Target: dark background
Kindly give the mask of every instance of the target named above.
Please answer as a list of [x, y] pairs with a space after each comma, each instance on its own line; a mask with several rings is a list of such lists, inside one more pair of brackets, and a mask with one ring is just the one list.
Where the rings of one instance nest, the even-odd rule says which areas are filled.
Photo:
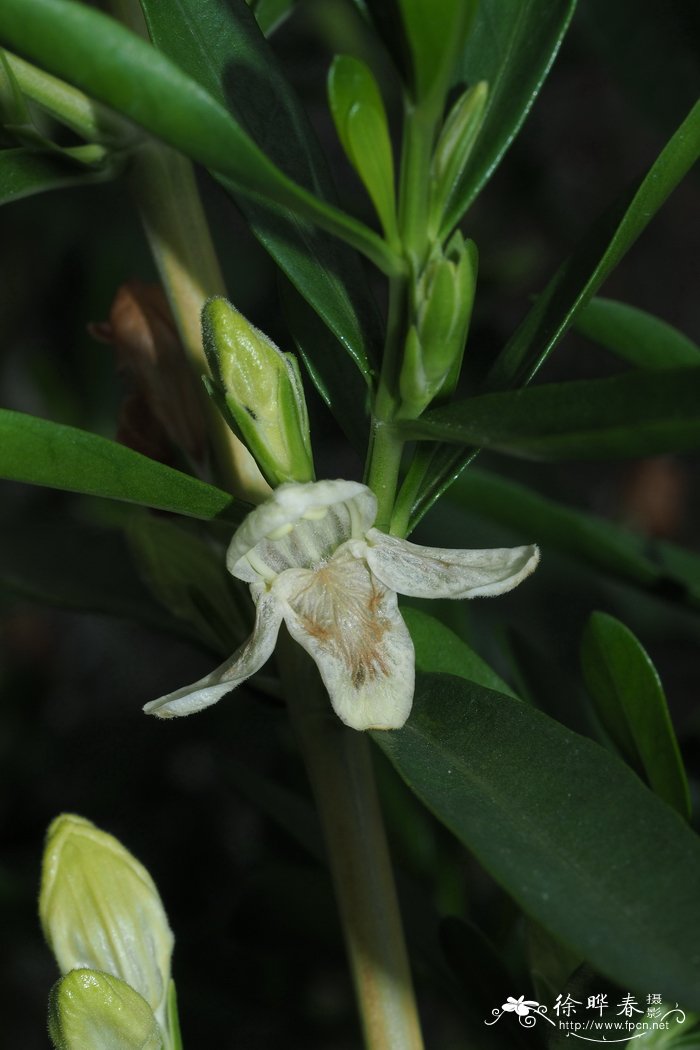
[[[266, 794], [267, 777], [307, 800], [305, 783], [282, 710], [273, 700], [243, 689], [205, 715], [164, 725], [141, 715], [141, 704], [206, 672], [214, 655], [144, 624], [42, 606], [42, 579], [60, 559], [80, 579], [98, 553], [71, 544], [71, 520], [93, 523], [97, 529], [124, 521], [125, 508], [2, 483], [0, 722], [0, 997], [6, 1046], [45, 1048], [45, 998], [57, 974], [35, 916], [42, 843], [47, 824], [61, 811], [77, 811], [118, 836], [145, 863], [158, 883], [176, 934], [175, 968], [186, 1047], [342, 1049], [359, 1045], [352, 997], [326, 870], [299, 841], [317, 830], [305, 808], [285, 828], [269, 814], [280, 806]], [[657, 0], [583, 0], [571, 31], [522, 134], [464, 224], [481, 252], [480, 278], [470, 347], [486, 361], [499, 349], [551, 273], [600, 211], [651, 163], [696, 96], [699, 11], [695, 4]], [[154, 279], [154, 271], [124, 187], [117, 183], [21, 201], [0, 214], [0, 379], [3, 405], [113, 436], [122, 391], [110, 350], [89, 338], [85, 323], [105, 319], [115, 289], [128, 278]], [[691, 772], [698, 764], [696, 626], [688, 615], [595, 576], [580, 597], [581, 571], [553, 555], [539, 582], [542, 596], [528, 627], [531, 642], [570, 666], [581, 625], [592, 607], [609, 608], [637, 630], [660, 668]], [[568, 503], [697, 548], [697, 461], [686, 457], [643, 463], [544, 465], [491, 464]], [[693, 175], [682, 184], [605, 287], [604, 294], [643, 307], [700, 340], [697, 277], [700, 189]], [[476, 917], [494, 940], [508, 941], [508, 911], [490, 883], [379, 764], [397, 858], [440, 913]], [[363, 47], [349, 4], [306, 2], [273, 41], [333, 160], [344, 205], [372, 221], [360, 187], [341, 156], [325, 108], [324, 78], [332, 51]], [[291, 348], [277, 303], [273, 267], [218, 189], [204, 177], [201, 184], [235, 304], [286, 349]], [[466, 1045], [466, 1032], [484, 1017], [454, 996], [436, 973], [431, 944], [413, 945], [428, 1044], [438, 1049]], [[621, 367], [611, 356], [571, 334], [543, 372], [542, 380], [603, 375]], [[356, 473], [361, 467], [344, 451], [325, 409], [314, 402], [312, 416], [322, 475]], [[426, 522], [423, 535], [451, 531], [455, 545], [479, 545], [481, 525], [444, 506]], [[489, 657], [491, 612], [467, 619], [474, 643]], [[518, 599], [512, 598], [503, 615], [518, 622]], [[29, 567], [20, 586], [17, 560]]]

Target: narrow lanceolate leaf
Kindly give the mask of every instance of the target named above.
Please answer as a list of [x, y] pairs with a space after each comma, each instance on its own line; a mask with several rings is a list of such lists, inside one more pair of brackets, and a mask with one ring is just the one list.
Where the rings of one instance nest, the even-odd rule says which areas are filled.
[[222, 517], [235, 521], [241, 518], [244, 508], [227, 493], [179, 471], [156, 462], [117, 443], [85, 431], [9, 410], [0, 410], [0, 478], [126, 501], [203, 519]]
[[637, 368], [658, 369], [700, 365], [700, 347], [676, 328], [657, 317], [642, 310], [624, 303], [600, 297], [594, 297], [578, 315], [574, 323], [575, 330]]
[[514, 392], [485, 395], [433, 410], [418, 421], [397, 425], [405, 438], [441, 441], [491, 449], [516, 456], [552, 460], [617, 458], [677, 451], [688, 451], [700, 448], [700, 368], [685, 368], [659, 372], [629, 372], [609, 379], [543, 385]]
[[456, 224], [485, 185], [519, 130], [547, 75], [567, 29], [576, 5], [576, 0], [481, 0], [454, 79], [472, 85], [479, 81], [486, 81], [489, 89], [483, 124], [475, 147], [451, 195], [443, 224], [444, 233]]
[[365, 63], [349, 55], [338, 55], [334, 60], [329, 72], [328, 83], [329, 104], [338, 136], [348, 157], [364, 184], [371, 198], [386, 234], [391, 238], [397, 235], [396, 222], [393, 157], [386, 113], [380, 91], [372, 72]]
[[[652, 217], [696, 160], [700, 151], [700, 103], [698, 103], [670, 140], [647, 174], [633, 190], [598, 222], [574, 253], [561, 267], [504, 348], [487, 377], [485, 389], [499, 389], [528, 383], [557, 345], [583, 307], [617, 265]], [[438, 447], [423, 488], [415, 502], [412, 525], [418, 522], [434, 502], [462, 472], [474, 453], [462, 454], [448, 447]]]
[[292, 13], [296, 0], [247, 0], [248, 4], [253, 12], [262, 33], [266, 36], [270, 36], [286, 19]]
[[108, 166], [97, 168], [88, 168], [58, 153], [44, 153], [28, 148], [21, 147], [0, 150], [0, 204], [9, 203], [35, 194], [76, 185], [85, 185], [108, 180], [116, 175], [116, 170]]
[[430, 222], [431, 232], [438, 232], [443, 226], [443, 216], [449, 212], [453, 195], [459, 192], [462, 177], [482, 125], [488, 93], [488, 84], [484, 81], [480, 81], [465, 90], [453, 105], [444, 123], [434, 150], [431, 163]]
[[419, 609], [410, 606], [401, 608], [402, 615], [409, 629], [416, 653], [416, 668], [421, 671], [453, 674], [515, 698], [515, 694], [508, 685], [471, 647], [449, 628], [434, 617]]
[[49, 71], [73, 83], [172, 146], [232, 181], [239, 192], [271, 206], [286, 206], [307, 221], [314, 221], [356, 245], [362, 244], [379, 265], [395, 269], [398, 261], [376, 234], [336, 208], [325, 203], [286, 176], [251, 139], [232, 116], [208, 92], [161, 53], [119, 23], [88, 6], [71, 0], [4, 0], [0, 12], [0, 42], [30, 57]]
[[472, 467], [451, 490], [449, 500], [469, 511], [515, 530], [520, 534], [537, 536], [545, 558], [549, 549], [559, 551], [599, 572], [656, 594], [700, 609], [700, 557], [668, 543], [661, 543], [619, 527], [601, 518], [561, 504], [511, 480]]
[[344, 353], [336, 337], [310, 305], [286, 279], [279, 281], [279, 293], [286, 323], [297, 350], [319, 394], [360, 456], [364, 459], [368, 439], [369, 391], [365, 380], [348, 354]]
[[529, 914], [601, 972], [630, 989], [655, 989], [692, 1010], [700, 1007], [700, 901], [696, 889], [700, 858], [700, 842], [676, 813], [654, 796], [621, 761], [598, 745], [570, 731], [528, 705], [459, 678], [443, 675], [419, 675], [414, 711], [403, 730], [372, 735], [411, 788]]
[[430, 108], [440, 109], [473, 20], [477, 4], [476, 0], [363, 0], [362, 6], [369, 12], [395, 61], [409, 93], [419, 105], [424, 104]]
[[[179, 0], [166, 6], [156, 0], [142, 0], [153, 43], [223, 106], [228, 106], [247, 133], [287, 175], [325, 201], [335, 202], [335, 192], [327, 163], [302, 106], [283, 73], [275, 55], [261, 35], [243, 1], [223, 5], [213, 0]], [[368, 382], [372, 375], [373, 359], [381, 343], [381, 330], [369, 287], [357, 256], [347, 246], [284, 210], [276, 215], [238, 194], [237, 199], [255, 234], [302, 296], [311, 304]], [[310, 347], [308, 351], [321, 371], [324, 365]], [[339, 347], [332, 356], [339, 359]]]
[[582, 638], [581, 662], [585, 683], [604, 727], [624, 758], [645, 777], [653, 791], [677, 810], [685, 818], [690, 817], [690, 801], [687, 780], [662, 685], [654, 664], [634, 634], [615, 617], [596, 611], [589, 619]]
[[595, 224], [590, 233], [557, 272], [524, 320], [504, 348], [487, 377], [486, 387], [491, 390], [528, 383], [557, 345], [577, 315], [620, 261], [673, 190], [700, 156], [700, 101], [693, 108], [639, 184]]

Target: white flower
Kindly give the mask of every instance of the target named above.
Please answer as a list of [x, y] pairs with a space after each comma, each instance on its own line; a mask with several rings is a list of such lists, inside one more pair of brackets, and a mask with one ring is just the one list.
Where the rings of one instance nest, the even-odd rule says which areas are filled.
[[535, 546], [479, 550], [454, 550], [424, 547], [385, 534], [373, 528], [378, 504], [368, 487], [352, 481], [337, 480], [279, 486], [269, 500], [252, 511], [234, 535], [227, 554], [227, 568], [237, 578], [248, 583], [257, 611], [253, 634], [227, 661], [202, 680], [147, 704], [144, 710], [162, 717], [186, 715], [208, 707], [260, 669], [272, 654], [283, 619], [291, 636], [311, 655], [317, 665], [336, 713], [346, 725], [359, 730], [401, 728], [410, 713], [414, 689], [414, 649], [409, 633], [398, 609], [397, 593], [422, 598], [464, 598], [501, 594], [513, 588], [533, 571], [540, 556]]

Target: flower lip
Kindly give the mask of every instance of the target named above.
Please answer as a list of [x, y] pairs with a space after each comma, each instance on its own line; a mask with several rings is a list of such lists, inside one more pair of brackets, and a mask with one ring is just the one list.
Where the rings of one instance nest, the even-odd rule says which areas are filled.
[[287, 526], [294, 526], [307, 516], [311, 518], [315, 508], [323, 511], [337, 504], [353, 501], [359, 511], [360, 523], [363, 534], [370, 528], [376, 518], [376, 497], [366, 486], [358, 482], [339, 479], [305, 483], [287, 483], [276, 488], [271, 498], [251, 512], [233, 536], [227, 554], [227, 569], [237, 578], [250, 581], [252, 578], [245, 563], [247, 556], [259, 543]]

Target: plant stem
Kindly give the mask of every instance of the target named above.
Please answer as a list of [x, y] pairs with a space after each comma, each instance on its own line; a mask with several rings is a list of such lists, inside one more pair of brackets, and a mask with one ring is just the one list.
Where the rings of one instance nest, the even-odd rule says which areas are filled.
[[388, 532], [390, 523], [398, 481], [404, 443], [390, 424], [375, 418], [372, 422], [372, 430], [366, 483], [373, 491], [377, 499], [377, 510], [376, 527]]
[[194, 371], [213, 449], [217, 474], [234, 494], [249, 501], [258, 502], [269, 495], [269, 489], [249, 452], [232, 433], [206, 392], [199, 377], [211, 374], [203, 349], [201, 331], [201, 310], [208, 297], [225, 294], [225, 287], [200, 200], [191, 164], [185, 158], [166, 147], [154, 143], [143, 147], [133, 158], [129, 178], [155, 262], [158, 268], [185, 351]]
[[[141, 147], [132, 158], [129, 179], [154, 259], [158, 268], [185, 351], [194, 372], [213, 450], [216, 472], [220, 480], [234, 495], [251, 502], [259, 502], [269, 495], [270, 490], [249, 452], [230, 430], [201, 383], [201, 375], [211, 375], [203, 348], [201, 332], [201, 309], [208, 297], [225, 294], [226, 289], [201, 202], [191, 163], [178, 152], [154, 142], [149, 142]], [[147, 35], [138, 1], [134, 0], [114, 0], [113, 9], [130, 28]]]
[[366, 473], [367, 484], [373, 489], [378, 501], [377, 527], [389, 532], [404, 443], [390, 424], [400, 403], [398, 387], [405, 336], [413, 320], [414, 298], [412, 283], [417, 281], [429, 248], [427, 228], [431, 153], [437, 119], [432, 107], [416, 106], [407, 101], [405, 113], [399, 196], [399, 229], [402, 246], [409, 263], [409, 272], [394, 277], [390, 280], [387, 326], [381, 374], [374, 408], [371, 437]]
[[377, 496], [378, 508], [376, 526], [381, 529], [388, 529], [396, 489], [398, 485], [403, 443], [391, 425], [397, 404], [395, 392], [398, 381], [398, 372], [404, 336], [404, 319], [407, 281], [405, 276], [391, 278], [389, 285], [389, 295], [387, 325], [380, 378], [374, 406], [365, 476], [365, 481]]
[[437, 117], [431, 108], [407, 103], [405, 112], [399, 199], [399, 221], [401, 237], [405, 252], [412, 264], [415, 280], [420, 274], [429, 245], [428, 228], [430, 176], [430, 165]]
[[315, 668], [305, 653], [285, 635], [279, 655], [291, 718], [298, 737], [322, 823], [351, 966], [367, 1050], [421, 1050], [423, 1044], [384, 827], [376, 789], [368, 739], [365, 734], [346, 728], [333, 713]]

